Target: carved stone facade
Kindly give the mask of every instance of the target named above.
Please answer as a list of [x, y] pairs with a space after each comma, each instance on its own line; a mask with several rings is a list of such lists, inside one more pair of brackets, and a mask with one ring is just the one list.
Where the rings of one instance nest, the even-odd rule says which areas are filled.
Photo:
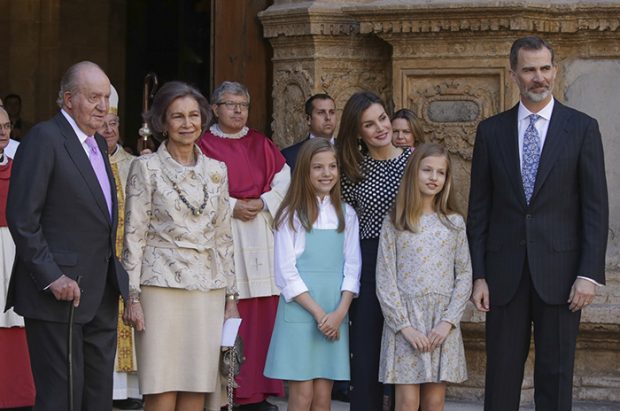
[[283, 148], [306, 137], [307, 130], [303, 104], [310, 95], [321, 92], [330, 94], [335, 100], [337, 109], [341, 111], [349, 96], [355, 92], [367, 89], [373, 90], [385, 98], [390, 98], [389, 50], [381, 40], [373, 36], [360, 36], [359, 31], [359, 24], [349, 17], [327, 4], [326, 8], [295, 7], [293, 3], [289, 7], [279, 8], [277, 3], [259, 15], [264, 25], [264, 36], [270, 39], [273, 49], [273, 92], [274, 110], [272, 127], [274, 141]]
[[[620, 401], [620, 236], [615, 235], [620, 231], [620, 168], [615, 160], [620, 154], [620, 118], [616, 115], [620, 101], [620, 24], [620, 1], [564, 0], [515, 2], [482, 0], [472, 2], [411, 0], [406, 2], [394, 0], [314, 1], [276, 0], [273, 6], [259, 14], [264, 27], [264, 36], [270, 40], [274, 50], [274, 114], [272, 126], [276, 143], [283, 147], [302, 139], [307, 132], [302, 107], [306, 98], [319, 91], [334, 95], [339, 111], [353, 92], [364, 89], [375, 91], [395, 108], [408, 107], [421, 119], [426, 141], [437, 141], [448, 147], [454, 158], [457, 195], [463, 211], [467, 203], [470, 163], [476, 128], [479, 121], [513, 106], [518, 100], [518, 89], [511, 80], [507, 54], [513, 41], [522, 35], [537, 34], [553, 44], [559, 69], [555, 92], [558, 99], [599, 119], [605, 147], [611, 211], [610, 243], [607, 254], [607, 286], [601, 289], [594, 303], [583, 312], [575, 369], [575, 399]], [[470, 378], [465, 384], [450, 387], [449, 396], [466, 399], [482, 399], [484, 383], [484, 317], [468, 307], [463, 325]], [[528, 360], [522, 396], [524, 402], [531, 402], [533, 395], [533, 351]]]

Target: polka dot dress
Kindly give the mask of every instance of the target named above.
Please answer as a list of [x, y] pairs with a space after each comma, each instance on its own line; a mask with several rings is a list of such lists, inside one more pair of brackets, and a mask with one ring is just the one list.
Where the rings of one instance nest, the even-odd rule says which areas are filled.
[[393, 205], [407, 161], [411, 154], [412, 150], [406, 149], [402, 154], [395, 158], [387, 160], [375, 160], [368, 154], [364, 156], [361, 166], [364, 177], [360, 182], [354, 184], [343, 174], [341, 181], [343, 197], [357, 212], [360, 225], [360, 239], [366, 239], [379, 238], [383, 219]]

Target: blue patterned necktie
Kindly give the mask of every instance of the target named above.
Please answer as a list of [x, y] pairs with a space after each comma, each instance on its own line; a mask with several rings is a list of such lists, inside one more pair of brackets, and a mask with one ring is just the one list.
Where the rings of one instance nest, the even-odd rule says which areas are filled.
[[528, 206], [529, 205], [534, 189], [540, 157], [540, 137], [535, 125], [536, 121], [542, 117], [536, 114], [532, 114], [528, 116], [530, 121], [530, 122], [524, 133], [522, 156], [522, 176], [524, 191]]

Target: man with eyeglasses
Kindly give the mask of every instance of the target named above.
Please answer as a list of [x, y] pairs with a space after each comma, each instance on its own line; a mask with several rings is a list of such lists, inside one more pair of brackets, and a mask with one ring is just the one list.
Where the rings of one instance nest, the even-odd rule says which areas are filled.
[[[4, 154], [9, 158], [13, 159], [18, 146], [19, 146], [19, 142], [9, 138], [9, 142], [4, 150]], [[0, 124], [0, 129], [6, 131], [8, 135], [10, 135], [11, 129], [11, 122], [10, 121]], [[0, 98], [0, 108], [5, 108], [2, 99]]]
[[246, 86], [236, 82], [225, 81], [213, 91], [211, 96], [212, 108], [216, 121], [203, 135], [197, 144], [206, 156], [227, 163], [230, 199], [232, 214], [232, 235], [234, 247], [235, 275], [239, 294], [238, 309], [243, 321], [238, 332], [244, 342], [246, 360], [236, 380], [239, 386], [235, 391], [234, 403], [245, 411], [277, 411], [277, 406], [268, 402], [267, 396], [284, 396], [283, 381], [265, 378], [263, 372], [279, 299], [279, 290], [275, 283], [273, 253], [274, 242], [272, 222], [290, 183], [290, 170], [279, 150], [265, 135], [247, 126], [250, 102], [250, 95]]

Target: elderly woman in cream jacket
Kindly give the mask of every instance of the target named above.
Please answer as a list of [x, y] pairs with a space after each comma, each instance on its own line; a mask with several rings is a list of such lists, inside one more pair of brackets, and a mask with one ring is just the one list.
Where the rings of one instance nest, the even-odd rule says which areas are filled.
[[173, 409], [180, 410], [203, 410], [209, 392], [209, 409], [218, 409], [220, 388], [218, 367], [222, 326], [226, 317], [238, 317], [234, 268], [227, 170], [223, 163], [206, 157], [194, 144], [209, 118], [206, 100], [196, 89], [182, 82], [170, 82], [160, 89], [146, 118], [151, 129], [166, 139], [155, 153], [137, 158], [132, 164], [126, 190], [126, 211], [123, 262], [130, 276], [130, 299], [124, 319], [137, 329], [137, 352], [140, 388], [145, 400], [145, 410]]

